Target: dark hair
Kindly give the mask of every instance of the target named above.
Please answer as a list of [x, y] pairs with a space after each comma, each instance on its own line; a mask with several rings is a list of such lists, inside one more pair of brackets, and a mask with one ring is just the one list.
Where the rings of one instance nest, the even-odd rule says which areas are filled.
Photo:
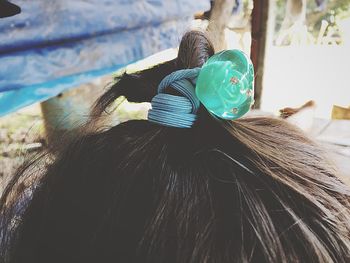
[[129, 121], [108, 129], [99, 129], [98, 120], [113, 101], [123, 95], [130, 101], [138, 102], [149, 101], [156, 93], [157, 86], [164, 77], [175, 70], [201, 66], [214, 52], [211, 44], [203, 33], [192, 31], [183, 36], [177, 59], [134, 74], [125, 74], [97, 102], [87, 129], [82, 129], [79, 134], [61, 149], [50, 155], [33, 160], [16, 174], [4, 192], [1, 202], [1, 258], [3, 262], [153, 262], [203, 262], [211, 263], [240, 262], [345, 262], [350, 262], [350, 189], [337, 178], [336, 173], [320, 148], [300, 131], [283, 120], [263, 117], [244, 118], [234, 121], [226, 121], [215, 119], [202, 107], [199, 112], [199, 119], [191, 130], [163, 127], [144, 120]]

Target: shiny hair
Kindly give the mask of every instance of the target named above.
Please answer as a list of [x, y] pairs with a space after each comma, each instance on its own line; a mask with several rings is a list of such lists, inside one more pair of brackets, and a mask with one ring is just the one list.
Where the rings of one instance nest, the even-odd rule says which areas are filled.
[[99, 120], [116, 98], [124, 95], [129, 101], [138, 102], [149, 101], [155, 96], [158, 84], [166, 75], [178, 69], [200, 67], [214, 52], [212, 45], [204, 33], [192, 31], [185, 34], [181, 42], [177, 59], [134, 74], [124, 74], [97, 102], [93, 110], [91, 119], [85, 128], [77, 131], [77, 135], [51, 154], [32, 159], [19, 170], [8, 185], [2, 197], [0, 206], [1, 216], [0, 252], [2, 262], [143, 262], [182, 262], [222, 263], [235, 262], [307, 262], [350, 263], [350, 189], [337, 177], [337, 173], [320, 147], [295, 127], [280, 119], [263, 117], [247, 117], [232, 121], [214, 119], [202, 106], [198, 114], [199, 119], [192, 129], [179, 129], [160, 126], [144, 120], [132, 120], [110, 128], [100, 128]]

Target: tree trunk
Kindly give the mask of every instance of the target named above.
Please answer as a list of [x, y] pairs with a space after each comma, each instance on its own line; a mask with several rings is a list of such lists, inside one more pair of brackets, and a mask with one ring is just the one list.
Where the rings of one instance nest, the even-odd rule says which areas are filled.
[[304, 43], [313, 42], [312, 36], [308, 32], [306, 25], [306, 10], [307, 4], [306, 0], [287, 0], [286, 6], [285, 17], [283, 21], [276, 40], [276, 45], [293, 44], [299, 44]]
[[232, 14], [233, 9], [235, 6], [235, 0], [215, 0], [211, 13], [210, 19], [208, 27], [208, 32], [210, 33], [211, 39], [214, 45], [215, 51], [219, 51], [226, 48], [225, 33], [225, 29], [227, 25]]
[[285, 17], [282, 24], [282, 28], [280, 29], [287, 29], [296, 23], [301, 23], [301, 24], [305, 23], [306, 19], [306, 10], [307, 4], [306, 0], [287, 0], [286, 7], [286, 12]]

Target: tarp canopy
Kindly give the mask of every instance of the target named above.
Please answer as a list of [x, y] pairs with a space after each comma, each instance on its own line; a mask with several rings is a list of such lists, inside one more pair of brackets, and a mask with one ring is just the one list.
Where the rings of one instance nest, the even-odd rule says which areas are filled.
[[97, 77], [110, 73], [128, 64], [165, 49], [177, 46], [182, 33], [188, 28], [189, 22], [194, 13], [210, 9], [209, 0], [198, 0], [194, 1], [182, 0], [38, 0], [27, 1], [20, 0], [11, 1], [21, 8], [21, 13], [15, 16], [0, 19], [0, 116], [11, 112], [35, 102], [43, 101], [58, 94], [66, 89], [73, 87]]

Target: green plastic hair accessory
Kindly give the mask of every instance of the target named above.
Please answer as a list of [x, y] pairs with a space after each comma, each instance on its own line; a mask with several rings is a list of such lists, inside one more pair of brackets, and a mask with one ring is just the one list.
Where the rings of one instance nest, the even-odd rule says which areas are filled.
[[204, 64], [199, 74], [196, 84], [196, 95], [200, 101], [210, 113], [220, 118], [231, 120], [239, 118], [249, 111], [254, 102], [254, 68], [252, 62], [246, 54], [239, 50], [225, 50], [214, 55]]

